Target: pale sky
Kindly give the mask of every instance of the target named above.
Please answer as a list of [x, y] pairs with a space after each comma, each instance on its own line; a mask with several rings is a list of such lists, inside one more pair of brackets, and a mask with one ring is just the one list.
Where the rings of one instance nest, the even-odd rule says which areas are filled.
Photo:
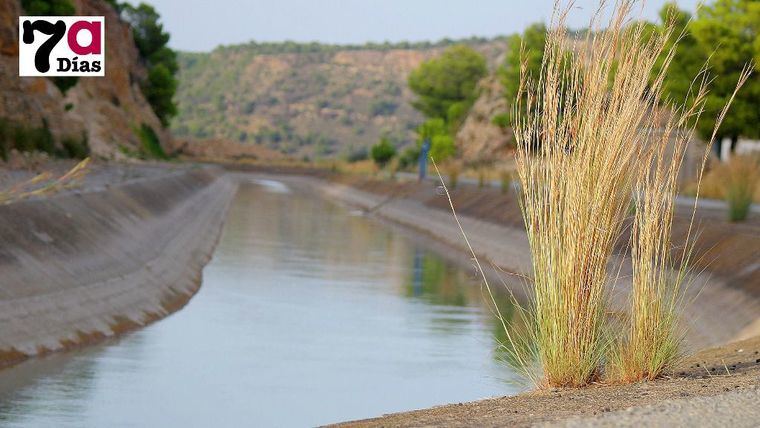
[[[438, 40], [445, 37], [454, 38], [504, 35], [519, 32], [533, 22], [546, 21], [551, 17], [554, 0], [302, 0], [142, 0], [152, 4], [161, 14], [165, 27], [171, 34], [171, 47], [191, 51], [208, 51], [221, 44], [234, 44], [252, 41], [278, 41], [291, 40], [301, 42], [313, 41], [340, 44], [360, 44], [365, 42]], [[598, 0], [576, 0], [577, 9], [570, 14], [569, 25], [575, 29], [586, 26], [594, 8], [598, 5]], [[659, 10], [667, 0], [648, 0], [643, 3], [643, 17], [655, 21]], [[693, 12], [699, 0], [678, 0], [679, 7]], [[141, 0], [130, 0], [136, 5]]]

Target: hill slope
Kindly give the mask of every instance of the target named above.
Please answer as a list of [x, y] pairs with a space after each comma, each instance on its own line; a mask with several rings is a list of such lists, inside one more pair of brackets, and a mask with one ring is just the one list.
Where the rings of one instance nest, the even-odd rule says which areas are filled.
[[[180, 83], [176, 98], [179, 105], [179, 114], [173, 121], [172, 130], [177, 137], [227, 139], [249, 144], [258, 144], [293, 156], [314, 158], [347, 155], [374, 144], [385, 133], [401, 144], [413, 141], [413, 131], [423, 118], [409, 105], [414, 96], [407, 87], [407, 74], [423, 61], [441, 52], [451, 41], [436, 44], [341, 46], [285, 42], [280, 44], [250, 44], [219, 48], [209, 53], [184, 53], [180, 55]], [[464, 41], [485, 55], [491, 65], [495, 64], [507, 45], [504, 39], [472, 39]]]
[[81, 77], [65, 94], [47, 77], [18, 77], [18, 17], [25, 14], [19, 0], [2, 0], [0, 4], [0, 121], [36, 128], [47, 128], [59, 144], [66, 138], [85, 139], [95, 156], [107, 158], [124, 158], [122, 151], [138, 151], [142, 143], [136, 131], [143, 123], [151, 127], [164, 145], [168, 143], [168, 132], [163, 131], [160, 123], [141, 91], [138, 82], [143, 79], [147, 72], [139, 57], [129, 25], [120, 19], [113, 7], [102, 0], [80, 0], [72, 2], [78, 15], [95, 16], [106, 16], [106, 77]]

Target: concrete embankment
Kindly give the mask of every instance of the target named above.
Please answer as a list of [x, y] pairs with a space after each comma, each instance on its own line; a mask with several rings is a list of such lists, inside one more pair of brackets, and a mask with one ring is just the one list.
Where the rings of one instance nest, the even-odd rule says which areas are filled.
[[10, 365], [29, 357], [87, 344], [139, 327], [166, 316], [184, 305], [199, 288], [202, 268], [209, 260], [216, 243], [230, 202], [236, 190], [236, 184], [218, 169], [203, 168], [182, 170], [155, 177], [124, 183], [97, 191], [62, 194], [45, 199], [26, 201], [0, 206], [0, 367]]
[[[298, 185], [309, 186], [326, 196], [360, 208], [379, 218], [408, 227], [450, 247], [460, 250], [462, 259], [469, 260], [464, 241], [448, 206], [445, 196], [439, 194], [433, 186], [408, 184], [395, 191], [388, 191], [392, 184], [374, 183], [369, 191], [350, 185], [306, 177], [281, 176], [282, 179]], [[760, 335], [760, 301], [750, 290], [752, 279], [744, 279], [746, 287], [737, 287], [722, 276], [708, 270], [691, 274], [689, 303], [685, 309], [684, 319], [689, 320], [687, 341], [692, 351]], [[481, 263], [488, 268], [493, 265], [503, 270], [495, 273], [518, 295], [523, 294], [525, 278], [531, 275], [531, 262], [527, 236], [519, 221], [499, 223], [478, 216], [459, 213], [459, 217], [473, 247], [481, 258]], [[611, 269], [620, 269], [620, 278], [615, 287], [614, 302], [619, 310], [625, 311], [627, 306], [627, 291], [630, 280], [630, 263], [623, 258], [619, 258], [611, 263]], [[746, 255], [729, 252], [720, 256], [728, 259], [737, 260]], [[474, 201], [481, 205], [492, 203], [486, 194]], [[758, 268], [752, 265], [735, 267], [737, 271]], [[713, 233], [712, 229], [706, 229], [705, 234]]]

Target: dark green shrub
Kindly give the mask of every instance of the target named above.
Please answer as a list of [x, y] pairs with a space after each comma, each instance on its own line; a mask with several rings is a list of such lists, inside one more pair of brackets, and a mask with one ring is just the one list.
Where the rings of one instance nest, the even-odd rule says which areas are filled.
[[500, 184], [501, 192], [504, 193], [508, 193], [512, 186], [512, 175], [511, 173], [506, 171], [502, 171], [500, 174]]
[[373, 160], [378, 166], [382, 168], [394, 157], [396, 153], [396, 149], [389, 139], [383, 136], [376, 145], [372, 146], [370, 154]]
[[83, 133], [80, 139], [68, 137], [62, 139], [61, 143], [63, 151], [62, 155], [69, 158], [84, 159], [90, 155], [90, 150], [88, 140], [86, 133]]
[[492, 117], [491, 122], [493, 124], [502, 128], [509, 128], [510, 126], [510, 117], [508, 113], [501, 113]]
[[398, 104], [392, 101], [384, 100], [379, 100], [372, 103], [370, 107], [370, 112], [371, 116], [389, 116], [394, 114], [398, 108]]
[[365, 160], [369, 158], [369, 150], [365, 147], [360, 147], [358, 148], [351, 148], [346, 158], [346, 162], [353, 163]]
[[7, 120], [0, 118], [0, 158], [5, 161], [7, 161], [8, 153], [10, 149], [10, 125]]
[[163, 126], [167, 126], [171, 118], [177, 114], [177, 107], [173, 100], [177, 85], [176, 75], [178, 68], [176, 53], [167, 46], [170, 36], [164, 29], [160, 20], [160, 16], [152, 6], [142, 3], [136, 7], [126, 3], [117, 5], [123, 17], [132, 27], [134, 40], [141, 57], [145, 62], [148, 68], [148, 77], [141, 87], [143, 92]]
[[419, 159], [420, 153], [420, 147], [416, 146], [407, 147], [401, 154], [399, 158], [399, 169], [406, 169], [416, 165]]
[[26, 12], [26, 14], [34, 16], [65, 16], [74, 15], [77, 11], [70, 0], [22, 0], [21, 3], [22, 7]]
[[3, 160], [7, 160], [8, 153], [13, 149], [23, 152], [39, 151], [55, 155], [57, 154], [54, 138], [49, 128], [47, 120], [43, 119], [42, 127], [30, 127], [20, 123], [16, 123], [5, 119], [0, 119], [0, 156]]
[[170, 70], [163, 64], [158, 64], [149, 70], [147, 82], [143, 85], [142, 90], [148, 101], [156, 114], [161, 121], [162, 125], [167, 126], [169, 119], [177, 114], [177, 107], [172, 98], [176, 90], [177, 82]]
[[143, 122], [140, 128], [138, 134], [142, 145], [141, 150], [142, 154], [146, 157], [164, 160], [169, 159], [162, 147], [159, 139], [153, 128]]
[[67, 91], [76, 85], [78, 82], [79, 76], [59, 76], [57, 77], [52, 77], [51, 79], [53, 82], [64, 95], [66, 95]]
[[49, 128], [47, 120], [43, 118], [43, 127], [32, 130], [33, 140], [33, 146], [32, 150], [36, 150], [51, 154], [55, 154], [56, 150], [54, 138]]

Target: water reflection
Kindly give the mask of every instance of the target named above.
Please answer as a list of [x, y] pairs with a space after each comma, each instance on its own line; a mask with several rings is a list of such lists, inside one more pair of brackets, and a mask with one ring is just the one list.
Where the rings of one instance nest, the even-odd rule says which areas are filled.
[[514, 392], [512, 372], [495, 361], [493, 337], [499, 334], [474, 275], [421, 248], [399, 232], [347, 213], [345, 209], [277, 181], [266, 180], [242, 187], [232, 208], [214, 259], [205, 270], [202, 290], [184, 310], [150, 327], [103, 346], [86, 351], [34, 361], [0, 373], [0, 425], [13, 426], [293, 426], [314, 425]]

